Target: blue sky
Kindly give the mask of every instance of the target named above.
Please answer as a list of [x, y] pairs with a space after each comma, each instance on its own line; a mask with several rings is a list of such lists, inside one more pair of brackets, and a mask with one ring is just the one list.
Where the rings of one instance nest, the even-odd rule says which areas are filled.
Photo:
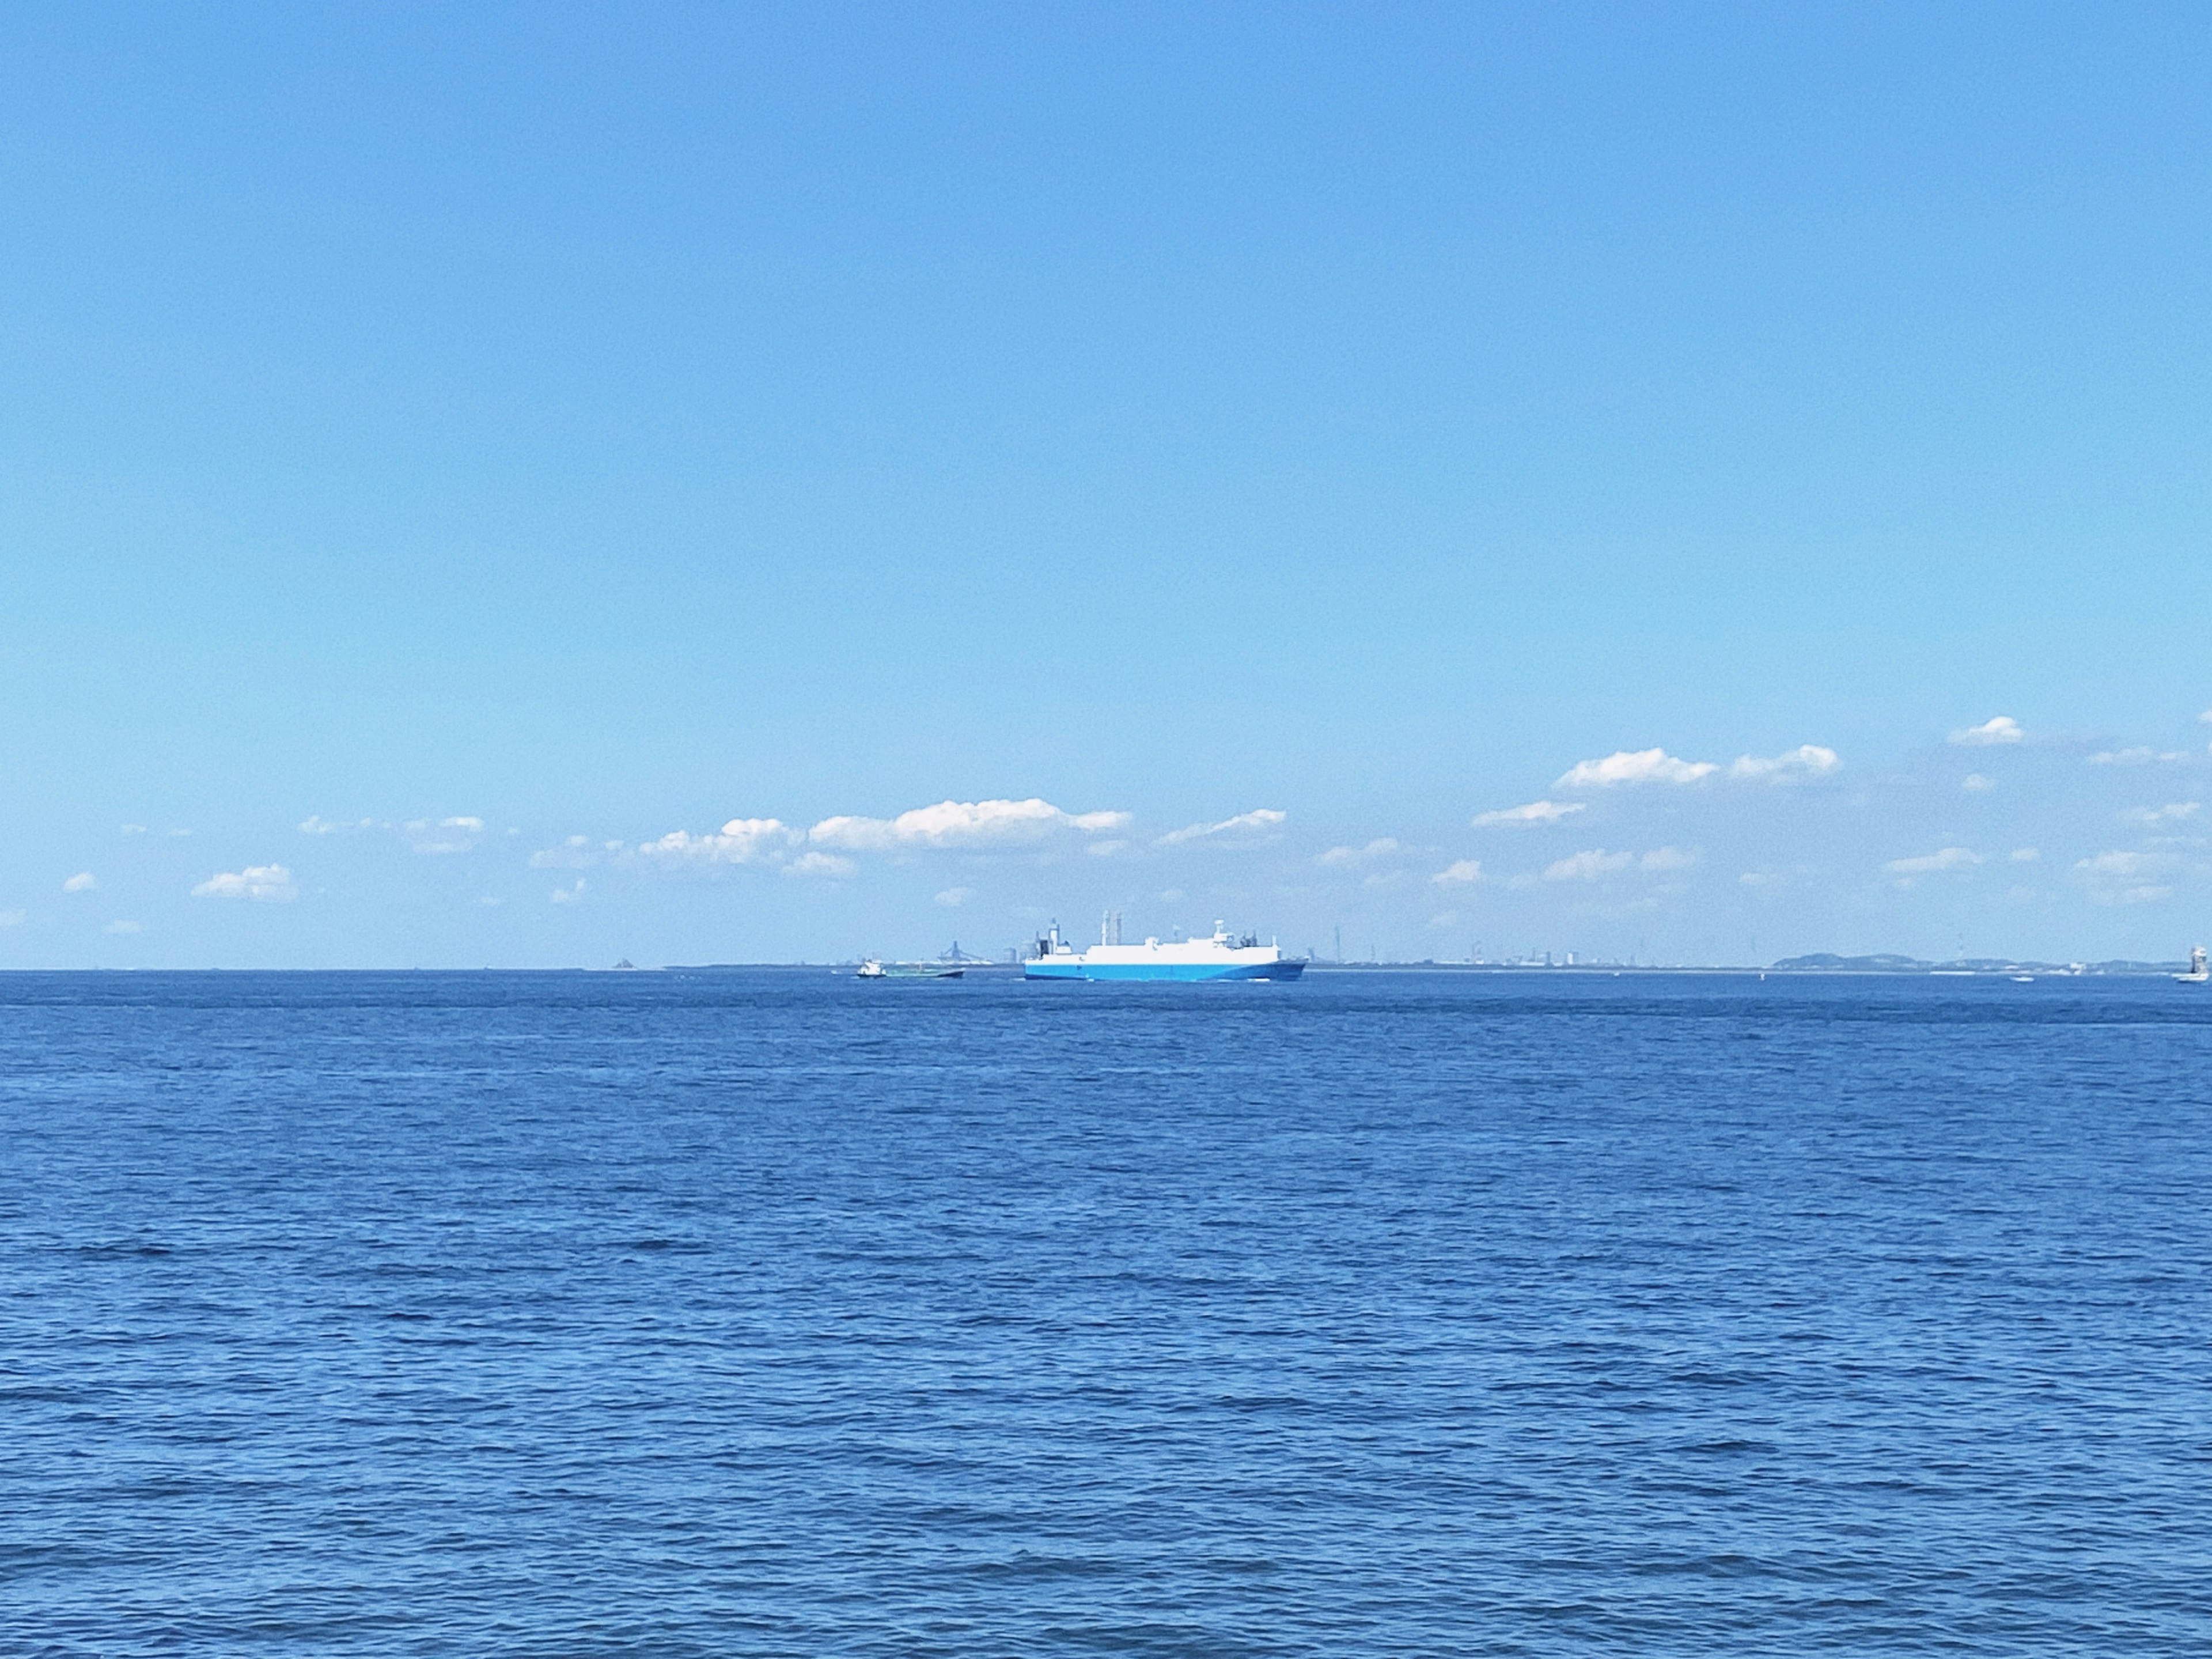
[[[1140, 933], [1227, 918], [1298, 945], [1425, 957], [1535, 950], [1731, 962], [1811, 950], [2170, 957], [2212, 931], [2207, 432], [2209, 19], [2185, 7], [1211, 8], [82, 8], [0, 18], [0, 951], [6, 965], [474, 965], [800, 958], [1011, 943], [1050, 915], [1085, 929], [1112, 902]], [[1575, 811], [1475, 823], [1543, 800]]]

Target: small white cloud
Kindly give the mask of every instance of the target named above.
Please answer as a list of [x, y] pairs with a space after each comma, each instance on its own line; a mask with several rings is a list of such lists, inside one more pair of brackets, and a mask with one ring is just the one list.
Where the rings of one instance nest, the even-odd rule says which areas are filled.
[[1039, 798], [1023, 800], [946, 801], [904, 812], [889, 819], [847, 815], [824, 818], [807, 831], [807, 839], [817, 845], [855, 851], [988, 847], [1035, 843], [1062, 831], [1092, 836], [1126, 828], [1132, 815], [1119, 811], [1069, 813]]
[[2011, 861], [2022, 863], [2037, 861], [2040, 857], [2039, 849], [2031, 847], [2023, 847], [2013, 850], [2008, 856]]
[[2212, 724], [2212, 709], [2208, 709], [2197, 717], [2199, 723]]
[[1554, 861], [1543, 871], [1543, 879], [1553, 881], [1571, 880], [1591, 880], [1626, 869], [1635, 862], [1635, 855], [1626, 852], [1607, 853], [1601, 849], [1591, 849]]
[[854, 861], [848, 858], [817, 852], [810, 852], [783, 866], [783, 873], [789, 876], [818, 876], [830, 878], [842, 878], [851, 875], [855, 868]]
[[62, 884], [62, 891], [72, 893], [96, 890], [99, 884], [94, 874], [89, 872], [80, 872], [66, 878]]
[[570, 905], [580, 902], [586, 889], [586, 879], [579, 876], [571, 886], [552, 890], [550, 901], [556, 904]]
[[1545, 799], [1518, 806], [1485, 812], [1472, 819], [1473, 827], [1514, 826], [1555, 823], [1567, 816], [1586, 810], [1587, 804], [1580, 802], [1561, 803]]
[[[777, 819], [772, 818], [732, 818], [714, 834], [694, 835], [679, 830], [638, 847], [638, 852], [650, 861], [667, 865], [690, 863], [723, 863], [741, 865], [774, 860], [786, 847], [799, 839], [799, 834]], [[571, 836], [566, 848], [580, 848], [584, 838]]]
[[2169, 804], [2156, 807], [2145, 806], [2130, 809], [2121, 815], [2124, 821], [2144, 825], [2155, 825], [2182, 821], [2192, 817], [2200, 810], [2200, 802], [2186, 801]]
[[1996, 781], [1989, 775], [1978, 773], [1967, 775], [1961, 781], [1961, 789], [1968, 793], [1985, 793], [1996, 788]]
[[289, 902], [297, 897], [297, 889], [291, 872], [285, 866], [275, 864], [247, 867], [238, 872], [219, 873], [191, 889], [193, 896], [252, 900], [262, 902]]
[[1393, 855], [1401, 850], [1400, 843], [1394, 838], [1382, 837], [1372, 840], [1363, 847], [1340, 846], [1333, 848], [1316, 856], [1315, 862], [1324, 866], [1354, 867]]
[[1544, 880], [1593, 880], [1633, 868], [1656, 872], [1686, 869], [1695, 862], [1694, 855], [1673, 847], [1662, 847], [1639, 856], [1629, 852], [1607, 853], [1602, 849], [1592, 849], [1555, 861], [1542, 872]]
[[120, 828], [120, 833], [127, 836], [131, 836], [145, 835], [150, 833], [149, 826], [137, 823], [125, 823]]
[[453, 816], [437, 820], [412, 820], [401, 827], [415, 853], [428, 855], [451, 855], [471, 851], [485, 829], [483, 819], [471, 816]]
[[136, 921], [127, 920], [112, 921], [105, 926], [102, 931], [106, 933], [112, 935], [124, 935], [137, 934], [142, 931], [141, 924]]
[[2143, 873], [2148, 866], [2144, 854], [2130, 851], [2114, 850], [2075, 861], [2075, 868], [2093, 876], [2110, 878], [2131, 878]]
[[1829, 775], [1841, 766], [1838, 752], [1824, 746], [1808, 744], [1772, 757], [1741, 757], [1730, 766], [1729, 775], [1738, 779], [1780, 782], [1797, 781]]
[[477, 901], [479, 906], [484, 908], [498, 908], [503, 905], [503, 899], [495, 896], [484, 896]]
[[1984, 862], [1980, 856], [1969, 849], [1960, 847], [1947, 847], [1929, 854], [1891, 860], [1882, 866], [1888, 872], [1902, 875], [1916, 875], [1969, 869]]
[[2108, 766], [2134, 766], [2161, 763], [2172, 763], [2191, 758], [2185, 751], [2160, 751], [2147, 746], [2136, 746], [2119, 750], [2098, 751], [2087, 757], [2089, 764]]
[[21, 926], [27, 919], [27, 912], [21, 908], [0, 911], [0, 928], [9, 928]]
[[1948, 741], [1954, 744], [1970, 746], [2019, 743], [2024, 739], [2025, 732], [2015, 719], [2000, 714], [1979, 725], [1953, 732]]
[[1772, 872], [1754, 871], [1743, 872], [1738, 878], [1740, 884], [1754, 888], [1783, 884], [1788, 878]]
[[934, 902], [948, 908], [960, 908], [975, 896], [975, 890], [963, 886], [957, 886], [939, 891], [934, 895]]
[[1216, 837], [1243, 838], [1268, 832], [1286, 821], [1287, 813], [1275, 809], [1255, 809], [1213, 823], [1195, 823], [1160, 836], [1158, 844], [1170, 845]]
[[1571, 788], [1653, 783], [1683, 784], [1694, 783], [1719, 769], [1712, 762], [1690, 762], [1668, 755], [1661, 747], [1641, 751], [1619, 751], [1601, 759], [1581, 761], [1558, 780], [1555, 787]]
[[362, 830], [393, 829], [392, 824], [372, 818], [347, 821], [331, 821], [317, 815], [312, 815], [297, 825], [301, 833], [321, 836]]
[[1479, 860], [1458, 860], [1431, 878], [1433, 883], [1449, 885], [1472, 884], [1481, 879], [1482, 867]]
[[1088, 854], [1099, 857], [1109, 857], [1126, 850], [1131, 843], [1126, 840], [1115, 838], [1101, 841], [1093, 841], [1084, 843], [1084, 850]]
[[580, 834], [569, 836], [560, 846], [532, 853], [526, 862], [534, 868], [588, 868], [597, 865], [602, 850], [588, 837]]

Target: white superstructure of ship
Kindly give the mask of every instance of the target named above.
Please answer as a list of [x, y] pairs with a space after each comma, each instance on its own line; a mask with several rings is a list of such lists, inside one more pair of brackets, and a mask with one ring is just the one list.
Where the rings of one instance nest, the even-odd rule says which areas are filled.
[[1034, 953], [1024, 965], [1024, 978], [1131, 981], [1196, 981], [1222, 980], [1295, 980], [1304, 972], [1305, 960], [1285, 957], [1276, 944], [1261, 945], [1255, 934], [1232, 938], [1219, 921], [1210, 938], [1166, 941], [1149, 937], [1140, 944], [1121, 943], [1119, 915], [1109, 912], [1102, 926], [1100, 943], [1081, 951], [1060, 937], [1056, 924], [1037, 939]]

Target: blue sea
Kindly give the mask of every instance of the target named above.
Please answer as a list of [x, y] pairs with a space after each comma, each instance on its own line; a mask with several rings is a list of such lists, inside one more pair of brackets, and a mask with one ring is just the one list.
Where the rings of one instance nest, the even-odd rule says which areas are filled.
[[0, 975], [0, 1651], [11, 1656], [641, 1656], [2188, 1654], [2212, 1653], [2212, 996], [2166, 981], [1316, 972], [1301, 983], [1178, 988], [857, 981], [822, 969], [642, 974]]

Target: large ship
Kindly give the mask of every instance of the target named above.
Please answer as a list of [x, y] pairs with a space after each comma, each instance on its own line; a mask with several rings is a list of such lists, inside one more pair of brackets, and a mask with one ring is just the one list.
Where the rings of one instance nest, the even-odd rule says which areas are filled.
[[1102, 943], [1080, 951], [1060, 936], [1056, 924], [1036, 941], [1035, 952], [1024, 965], [1024, 978], [1129, 981], [1193, 981], [1222, 980], [1296, 980], [1306, 966], [1304, 959], [1285, 957], [1276, 945], [1261, 945], [1251, 933], [1233, 939], [1218, 921], [1211, 938], [1164, 942], [1151, 937], [1140, 944], [1125, 945], [1119, 940], [1119, 916], [1109, 915], [1102, 929]]

